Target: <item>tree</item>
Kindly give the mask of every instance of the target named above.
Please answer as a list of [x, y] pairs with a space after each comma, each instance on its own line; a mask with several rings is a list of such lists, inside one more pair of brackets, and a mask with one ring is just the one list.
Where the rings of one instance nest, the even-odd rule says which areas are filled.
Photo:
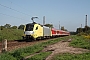
[[85, 28], [77, 28], [76, 32], [78, 33], [85, 32], [83, 33], [87, 32], [86, 33], [90, 30], [90, 27], [88, 26], [83, 27]]
[[12, 26], [9, 24], [4, 25], [5, 28], [10, 28]]
[[10, 28], [14, 29], [17, 29], [17, 26], [13, 26]]
[[53, 28], [53, 24], [45, 24], [44, 26], [50, 27]]
[[77, 31], [75, 32], [79, 33], [83, 31], [82, 28], [77, 28]]
[[61, 28], [61, 30], [65, 30], [63, 25]]
[[1, 27], [0, 25], [0, 29], [1, 31]]
[[86, 33], [90, 28], [89, 26], [85, 26], [84, 28]]
[[66, 29], [64, 29], [64, 31], [69, 31]]
[[24, 29], [24, 25], [20, 25], [18, 28], [18, 29], [22, 29], [23, 30]]
[[5, 27], [4, 26], [0, 26], [0, 30], [3, 30]]

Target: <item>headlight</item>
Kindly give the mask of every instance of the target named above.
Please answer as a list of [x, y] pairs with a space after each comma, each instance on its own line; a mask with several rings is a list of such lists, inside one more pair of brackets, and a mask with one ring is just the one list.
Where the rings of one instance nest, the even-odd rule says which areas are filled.
[[30, 34], [34, 34], [34, 32], [32, 31], [30, 31]]
[[34, 34], [34, 32], [30, 33], [33, 34]]

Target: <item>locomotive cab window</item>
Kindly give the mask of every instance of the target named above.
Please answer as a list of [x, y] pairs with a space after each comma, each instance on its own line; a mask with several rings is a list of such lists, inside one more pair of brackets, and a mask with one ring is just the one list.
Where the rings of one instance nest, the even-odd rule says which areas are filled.
[[37, 26], [35, 30], [38, 30], [38, 26]]
[[34, 25], [32, 24], [27, 24], [26, 27], [25, 31], [33, 31], [33, 29]]

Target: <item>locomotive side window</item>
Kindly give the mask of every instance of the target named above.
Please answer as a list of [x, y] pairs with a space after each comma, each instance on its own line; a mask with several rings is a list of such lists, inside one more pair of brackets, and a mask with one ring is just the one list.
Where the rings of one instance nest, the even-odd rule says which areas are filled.
[[33, 29], [34, 25], [32, 24], [27, 24], [26, 27], [25, 31], [33, 31]]
[[36, 28], [37, 31], [38, 27], [38, 25]]

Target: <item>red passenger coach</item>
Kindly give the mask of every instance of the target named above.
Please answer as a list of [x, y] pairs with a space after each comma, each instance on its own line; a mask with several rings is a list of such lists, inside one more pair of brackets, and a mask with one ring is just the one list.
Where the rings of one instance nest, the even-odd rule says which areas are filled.
[[56, 36], [57, 31], [55, 31], [57, 30], [53, 28], [51, 29], [52, 33], [52, 36]]
[[69, 32], [61, 30], [58, 30], [54, 28], [52, 28], [51, 32], [52, 30], [52, 35], [53, 37], [64, 36], [69, 36], [71, 34]]

